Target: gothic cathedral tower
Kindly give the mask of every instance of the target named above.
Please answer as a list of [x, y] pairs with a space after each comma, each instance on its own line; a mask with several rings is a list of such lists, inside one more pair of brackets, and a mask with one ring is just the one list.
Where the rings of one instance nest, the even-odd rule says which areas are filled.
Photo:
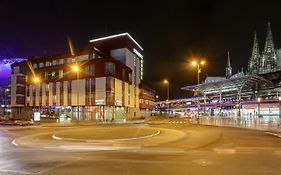
[[270, 22], [269, 21], [268, 26], [266, 38], [265, 45], [262, 55], [262, 56], [260, 60], [260, 68], [259, 73], [261, 74], [265, 73], [274, 72], [277, 70], [277, 59], [276, 52], [274, 48], [273, 38], [271, 30]]
[[252, 55], [249, 62], [248, 67], [248, 74], [253, 75], [259, 74], [259, 68], [260, 54], [258, 42], [257, 35], [257, 34], [255, 31], [254, 37], [254, 41], [253, 46]]

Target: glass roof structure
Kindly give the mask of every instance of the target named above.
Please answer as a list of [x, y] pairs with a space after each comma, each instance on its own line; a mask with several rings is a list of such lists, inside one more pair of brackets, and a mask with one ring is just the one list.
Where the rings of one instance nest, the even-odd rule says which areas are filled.
[[255, 75], [249, 75], [237, 78], [232, 78], [216, 82], [205, 83], [196, 85], [188, 86], [181, 88], [183, 90], [195, 91], [199, 90], [199, 92], [203, 94], [208, 95], [219, 93], [223, 94], [224, 93], [229, 93], [234, 92], [239, 93], [248, 92], [252, 92], [270, 89], [274, 89], [274, 84], [270, 81], [262, 77]]

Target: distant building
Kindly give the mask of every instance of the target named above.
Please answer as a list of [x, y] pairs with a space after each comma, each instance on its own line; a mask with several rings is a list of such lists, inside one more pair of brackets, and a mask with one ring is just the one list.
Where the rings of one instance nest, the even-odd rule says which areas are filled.
[[[13, 72], [11, 78], [11, 105], [15, 111], [19, 112], [24, 107], [30, 107], [41, 112], [42, 115], [68, 116], [75, 120], [88, 120], [101, 121], [122, 120], [128, 118], [133, 118], [143, 116], [141, 109], [146, 109], [150, 110], [150, 106], [144, 106], [145, 99], [141, 100], [140, 92], [145, 92], [141, 85], [141, 81], [143, 76], [143, 48], [126, 32], [121, 34], [90, 40], [89, 48], [75, 52], [75, 56], [68, 53], [39, 58], [34, 58], [22, 63], [16, 63], [12, 65]], [[155, 98], [155, 93], [153, 89], [149, 95], [150, 99], [149, 104], [152, 104]], [[78, 66], [79, 72], [73, 72], [73, 66]], [[36, 82], [32, 81], [36, 76], [40, 80]]]

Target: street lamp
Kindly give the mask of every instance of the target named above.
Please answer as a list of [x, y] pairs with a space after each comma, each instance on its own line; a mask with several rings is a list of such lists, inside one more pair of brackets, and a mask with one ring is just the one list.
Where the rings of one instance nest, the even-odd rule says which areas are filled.
[[40, 79], [39, 78], [35, 76], [33, 79], [34, 84], [35, 83], [39, 83], [40, 81]]
[[156, 97], [156, 101], [158, 101], [159, 97], [159, 95], [154, 96]]
[[79, 121], [79, 115], [80, 111], [79, 106], [79, 66], [76, 64], [72, 66], [72, 71], [75, 72], [76, 72], [77, 76], [77, 117]]
[[[200, 83], [200, 76], [201, 70], [202, 72], [201, 66], [205, 65], [205, 61], [203, 60], [199, 61], [192, 61], [192, 66], [196, 67], [197, 71], [197, 85], [201, 84]], [[197, 119], [199, 124], [199, 111], [200, 107], [199, 94], [199, 88], [197, 88]]]
[[165, 83], [163, 84], [167, 84], [167, 101], [169, 101], [169, 81], [165, 79], [163, 82]]

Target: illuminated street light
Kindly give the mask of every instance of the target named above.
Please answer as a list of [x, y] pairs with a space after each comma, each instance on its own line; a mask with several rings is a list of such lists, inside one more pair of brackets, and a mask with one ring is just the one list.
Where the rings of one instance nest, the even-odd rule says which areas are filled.
[[[199, 61], [200, 62], [196, 61], [192, 61], [191, 65], [195, 67], [196, 65], [197, 71], [197, 85], [201, 84], [200, 83], [200, 75], [201, 69], [200, 65], [203, 65], [201, 66], [205, 65], [205, 61], [203, 60]], [[197, 121], [199, 124], [199, 111], [200, 107], [199, 94], [199, 89], [197, 89]], [[205, 106], [204, 108], [204, 114], [205, 112]]]
[[79, 72], [79, 66], [75, 64], [74, 66], [73, 64], [72, 70], [75, 72]]
[[158, 101], [159, 97], [158, 95], [154, 96], [156, 97], [156, 101]]
[[165, 83], [163, 84], [167, 84], [167, 101], [169, 101], [169, 82], [166, 78], [163, 82]]
[[79, 66], [76, 64], [72, 66], [72, 71], [77, 73], [77, 119], [79, 120], [80, 107], [79, 104]]
[[39, 83], [40, 81], [40, 79], [39, 78], [35, 76], [33, 79], [34, 84], [35, 83]]

